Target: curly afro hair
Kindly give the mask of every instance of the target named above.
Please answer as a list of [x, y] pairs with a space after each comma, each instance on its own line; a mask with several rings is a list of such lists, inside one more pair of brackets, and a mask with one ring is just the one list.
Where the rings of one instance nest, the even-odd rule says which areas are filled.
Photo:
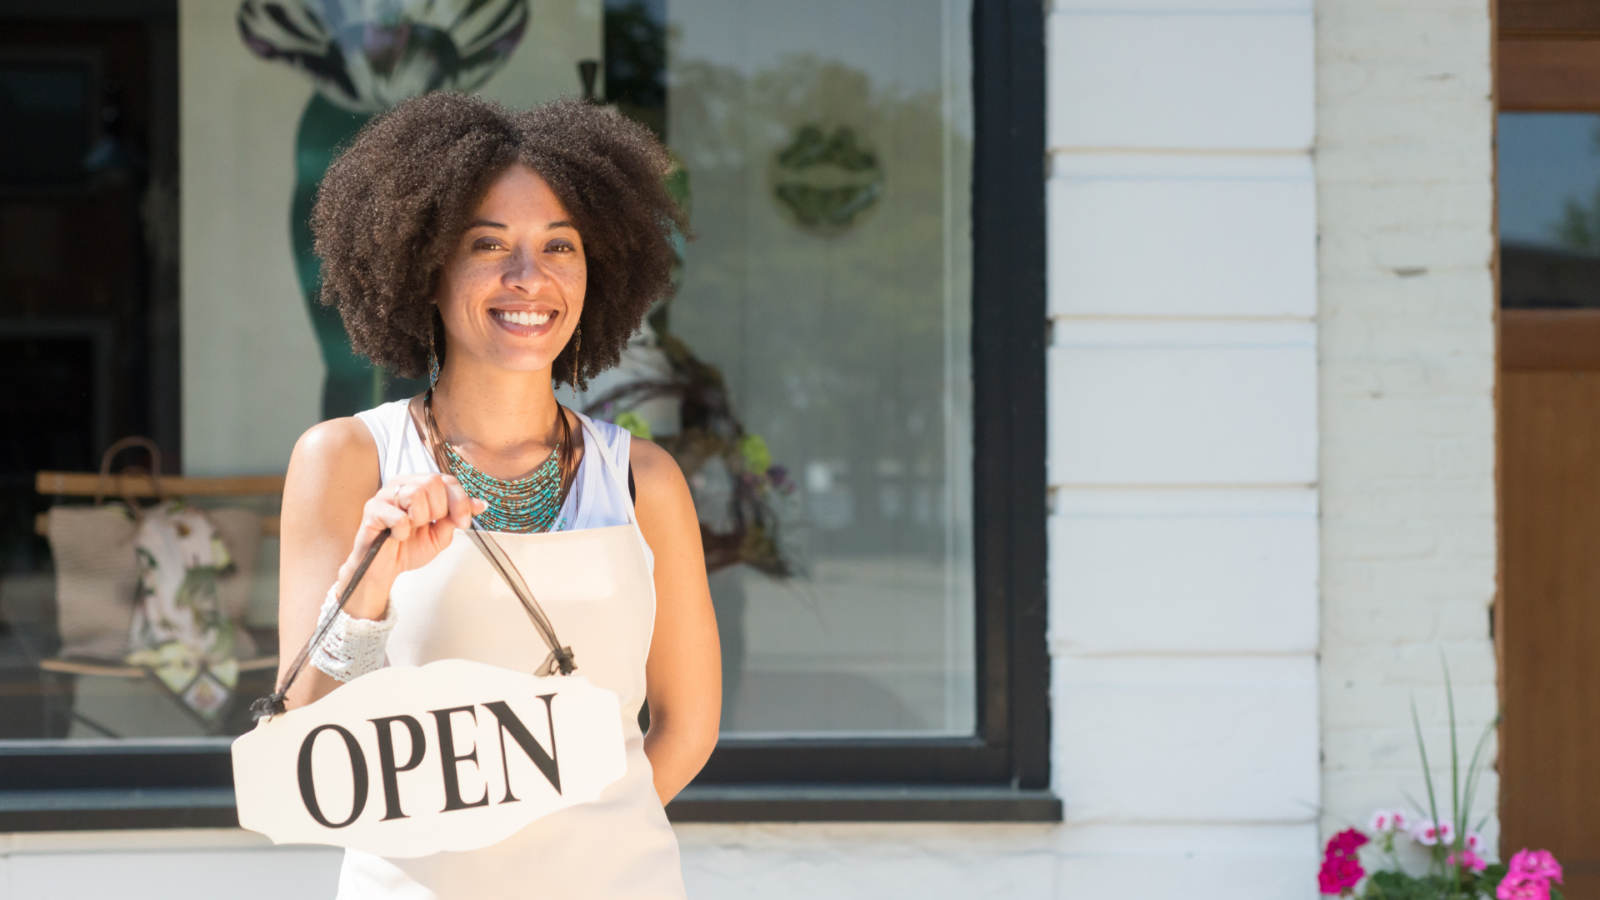
[[[436, 92], [404, 102], [366, 124], [325, 173], [312, 214], [315, 251], [322, 261], [321, 302], [338, 308], [355, 352], [408, 378], [423, 377], [437, 321], [433, 300], [441, 271], [493, 180], [517, 162], [540, 174], [563, 203], [583, 239], [588, 273], [583, 311], [581, 369], [574, 374], [571, 341], [554, 362], [558, 382], [581, 384], [620, 361], [622, 350], [654, 303], [672, 292], [673, 229], [685, 230], [684, 215], [663, 184], [670, 158], [649, 130], [607, 108], [575, 100], [559, 100], [519, 112], [470, 94]], [[436, 351], [444, 357], [442, 333]]]

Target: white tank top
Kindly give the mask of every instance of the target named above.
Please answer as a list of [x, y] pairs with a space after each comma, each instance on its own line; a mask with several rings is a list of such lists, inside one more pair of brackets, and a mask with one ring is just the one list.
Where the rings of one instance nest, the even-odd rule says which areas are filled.
[[[573, 485], [556, 521], [561, 534], [497, 535], [552, 620], [561, 641], [573, 648], [581, 675], [619, 695], [628, 771], [596, 800], [550, 814], [496, 845], [473, 852], [444, 852], [417, 859], [390, 859], [347, 850], [337, 900], [428, 900], [538, 898], [570, 900], [684, 900], [676, 838], [658, 798], [637, 717], [644, 698], [645, 668], [654, 621], [654, 591], [645, 568], [654, 568], [650, 551], [636, 528], [627, 482], [630, 434], [620, 427], [581, 416], [585, 448]], [[402, 575], [391, 596], [399, 616], [386, 653], [392, 665], [422, 665], [440, 658], [466, 658], [530, 671], [547, 653], [509, 589], [422, 591], [407, 583], [425, 570]], [[439, 471], [409, 416], [407, 401], [398, 401], [358, 414], [376, 439], [383, 483], [403, 474]], [[563, 598], [556, 592], [541, 595], [540, 572], [575, 564], [596, 587], [619, 582], [638, 586], [626, 592], [596, 590], [590, 598]]]

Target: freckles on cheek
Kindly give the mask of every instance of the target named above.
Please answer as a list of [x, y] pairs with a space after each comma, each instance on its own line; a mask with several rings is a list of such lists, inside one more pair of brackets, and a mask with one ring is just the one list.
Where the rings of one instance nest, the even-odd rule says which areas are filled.
[[566, 273], [562, 280], [564, 291], [569, 298], [581, 301], [585, 295], [587, 284], [587, 276], [586, 267], [578, 266], [572, 271]]

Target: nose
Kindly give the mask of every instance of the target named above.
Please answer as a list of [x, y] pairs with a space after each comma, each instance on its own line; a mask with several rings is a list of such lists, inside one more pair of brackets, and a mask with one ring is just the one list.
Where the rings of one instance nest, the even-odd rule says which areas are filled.
[[507, 288], [533, 296], [551, 279], [540, 264], [537, 255], [519, 247], [507, 257], [502, 277], [503, 282]]

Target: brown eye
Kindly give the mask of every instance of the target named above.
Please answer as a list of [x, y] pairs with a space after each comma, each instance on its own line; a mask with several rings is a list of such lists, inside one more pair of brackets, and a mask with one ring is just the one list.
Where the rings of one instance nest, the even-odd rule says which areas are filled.
[[570, 252], [576, 249], [573, 243], [564, 239], [558, 239], [550, 242], [546, 247], [547, 251], [556, 252]]

